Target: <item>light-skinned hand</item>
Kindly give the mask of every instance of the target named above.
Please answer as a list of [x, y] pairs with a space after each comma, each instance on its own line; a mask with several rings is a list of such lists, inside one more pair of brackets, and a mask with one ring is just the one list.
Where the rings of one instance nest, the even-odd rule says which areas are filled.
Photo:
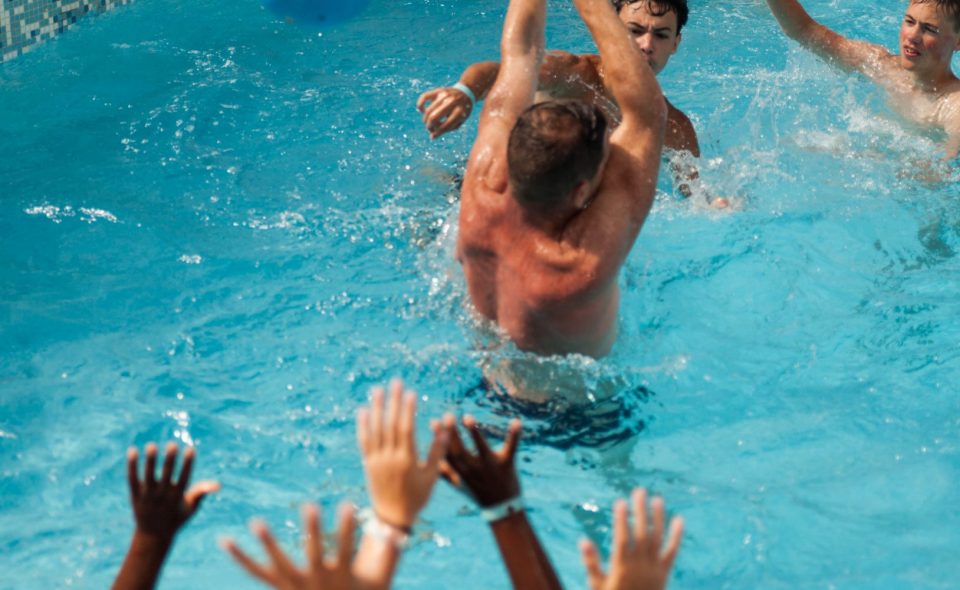
[[201, 482], [187, 489], [191, 475], [196, 451], [191, 446], [185, 450], [179, 478], [173, 479], [178, 450], [176, 443], [168, 443], [160, 479], [156, 480], [157, 446], [151, 442], [145, 449], [146, 457], [144, 479], [140, 480], [138, 474], [138, 453], [136, 448], [130, 448], [127, 453], [128, 479], [131, 501], [138, 533], [170, 542], [176, 533], [195, 513], [206, 496], [219, 490], [221, 485], [214, 481]]
[[441, 473], [446, 480], [471, 498], [481, 507], [489, 507], [511, 499], [520, 495], [521, 489], [515, 466], [515, 458], [522, 426], [520, 420], [515, 419], [510, 424], [506, 440], [500, 451], [493, 451], [480, 430], [475, 418], [468, 416], [463, 417], [463, 423], [474, 442], [476, 453], [471, 453], [465, 446], [459, 434], [455, 419], [449, 414], [443, 418], [443, 427], [449, 434], [449, 441], [445, 458], [440, 467]]
[[252, 576], [267, 585], [279, 590], [351, 590], [358, 588], [351, 571], [356, 523], [352, 507], [346, 503], [340, 506], [340, 522], [338, 530], [336, 555], [331, 559], [324, 559], [323, 534], [320, 525], [320, 511], [316, 505], [305, 505], [302, 512], [305, 532], [304, 549], [307, 559], [307, 566], [301, 569], [291, 561], [280, 547], [266, 525], [258, 520], [251, 522], [251, 531], [259, 538], [269, 557], [269, 564], [258, 564], [239, 548], [232, 539], [224, 539], [221, 544], [241, 566]]
[[672, 566], [679, 549], [683, 531], [683, 520], [679, 516], [672, 519], [666, 545], [662, 548], [661, 543], [664, 531], [664, 504], [661, 498], [654, 498], [651, 503], [652, 515], [652, 525], [648, 523], [646, 506], [647, 500], [646, 490], [637, 488], [632, 495], [634, 517], [633, 528], [629, 526], [627, 503], [619, 499], [614, 506], [613, 543], [608, 573], [604, 572], [596, 546], [588, 540], [581, 541], [581, 554], [587, 570], [588, 584], [591, 590], [662, 590], [666, 586]]
[[373, 509], [378, 518], [384, 523], [407, 531], [411, 529], [418, 515], [428, 501], [439, 475], [439, 464], [446, 447], [447, 433], [435, 428], [433, 440], [425, 461], [419, 459], [415, 437], [415, 415], [416, 397], [413, 392], [405, 392], [402, 381], [394, 380], [391, 384], [387, 401], [383, 389], [378, 387], [372, 390], [370, 407], [361, 409], [357, 416], [357, 435]]
[[423, 121], [432, 139], [459, 128], [469, 117], [473, 109], [473, 105], [470, 99], [464, 92], [452, 87], [440, 87], [425, 92], [418, 98], [417, 108], [423, 115]]

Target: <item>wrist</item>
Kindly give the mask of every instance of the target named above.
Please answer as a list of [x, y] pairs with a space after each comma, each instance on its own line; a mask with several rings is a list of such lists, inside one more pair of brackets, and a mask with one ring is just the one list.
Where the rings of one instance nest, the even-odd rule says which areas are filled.
[[459, 81], [454, 84], [450, 87], [459, 91], [465, 95], [470, 101], [471, 107], [475, 105], [477, 101], [477, 97], [473, 90], [467, 85], [460, 81]]
[[150, 532], [137, 528], [132, 536], [130, 551], [140, 554], [165, 555], [170, 549], [173, 543], [174, 535], [162, 535]]
[[401, 516], [390, 515], [386, 517], [383, 516], [383, 512], [373, 507], [370, 510], [370, 521], [374, 520], [386, 526], [396, 529], [401, 532], [408, 535], [412, 532], [413, 524], [415, 517], [411, 518], [409, 517], [405, 518]]
[[372, 538], [377, 540], [400, 551], [406, 548], [409, 544], [409, 538], [412, 531], [411, 527], [401, 527], [382, 520], [376, 513], [371, 511], [370, 517], [366, 521], [363, 526], [364, 536]]
[[519, 515], [523, 515], [525, 511], [522, 496], [518, 494], [506, 500], [487, 506], [481, 507], [481, 515], [483, 519], [492, 525], [500, 521]]

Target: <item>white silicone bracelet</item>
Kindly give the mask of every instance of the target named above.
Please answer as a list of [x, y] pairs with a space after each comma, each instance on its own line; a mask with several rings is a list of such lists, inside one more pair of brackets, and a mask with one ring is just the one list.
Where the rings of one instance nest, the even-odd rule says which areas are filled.
[[477, 101], [476, 97], [473, 91], [466, 85], [459, 81], [451, 87], [465, 94], [471, 102], [471, 106], [475, 105]]
[[409, 535], [398, 528], [383, 522], [374, 515], [372, 515], [365, 523], [363, 527], [364, 535], [368, 535], [383, 542], [391, 544], [397, 549], [403, 551], [409, 544]]
[[481, 509], [481, 515], [486, 522], [492, 523], [508, 517], [516, 513], [523, 512], [524, 508], [522, 497], [518, 496], [495, 505]]

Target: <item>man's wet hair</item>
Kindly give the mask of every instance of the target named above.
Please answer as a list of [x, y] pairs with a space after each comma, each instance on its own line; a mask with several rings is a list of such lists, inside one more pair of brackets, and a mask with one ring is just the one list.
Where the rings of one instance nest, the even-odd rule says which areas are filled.
[[926, 4], [930, 3], [935, 5], [940, 10], [952, 20], [953, 26], [955, 32], [960, 32], [960, 0], [911, 0], [910, 3], [917, 4]]
[[[656, 16], [662, 16], [671, 11], [675, 12], [677, 16], [677, 29], [676, 33], [680, 34], [681, 29], [686, 25], [689, 14], [689, 10], [687, 0], [612, 0], [614, 6], [618, 13], [627, 5], [638, 3], [647, 3], [650, 13]], [[948, 3], [956, 3], [949, 0], [929, 0], [934, 1]]]
[[578, 101], [550, 101], [536, 104], [526, 109], [517, 120], [509, 136], [507, 155], [509, 177], [514, 195], [522, 204], [545, 211], [562, 202], [579, 183], [593, 179], [603, 158], [607, 120], [598, 107]]

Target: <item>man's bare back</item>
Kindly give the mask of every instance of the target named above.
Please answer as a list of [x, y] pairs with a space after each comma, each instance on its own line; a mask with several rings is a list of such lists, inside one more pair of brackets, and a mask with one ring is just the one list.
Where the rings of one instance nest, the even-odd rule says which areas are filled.
[[462, 193], [457, 256], [463, 266], [472, 303], [481, 315], [496, 322], [522, 350], [548, 355], [576, 353], [597, 357], [607, 354], [614, 343], [619, 302], [618, 273], [652, 205], [663, 138], [666, 107], [652, 71], [624, 32], [624, 28], [608, 0], [576, 0], [577, 7], [602, 52], [621, 56], [605, 74], [623, 114], [622, 122], [608, 138], [603, 135], [602, 156], [588, 175], [569, 182], [567, 188], [541, 190], [547, 180], [526, 181], [555, 174], [556, 161], [542, 169], [522, 170], [542, 155], [533, 150], [526, 159], [514, 146], [518, 128], [528, 129], [546, 120], [535, 132], [563, 137], [570, 129], [554, 127], [561, 122], [584, 121], [595, 108], [579, 103], [543, 103], [532, 109], [543, 50], [542, 28], [531, 34], [545, 11], [544, 0], [512, 0], [504, 29], [502, 66], [481, 116], [478, 135], [466, 169]]
[[599, 258], [526, 223], [509, 190], [506, 172], [503, 160], [495, 161], [478, 161], [475, 166], [488, 168], [465, 177], [460, 215], [460, 230], [456, 254], [464, 269], [471, 301], [480, 314], [498, 324], [521, 349], [547, 355], [577, 353], [598, 357], [608, 353], [615, 339], [619, 294], [616, 272], [602, 269]]

